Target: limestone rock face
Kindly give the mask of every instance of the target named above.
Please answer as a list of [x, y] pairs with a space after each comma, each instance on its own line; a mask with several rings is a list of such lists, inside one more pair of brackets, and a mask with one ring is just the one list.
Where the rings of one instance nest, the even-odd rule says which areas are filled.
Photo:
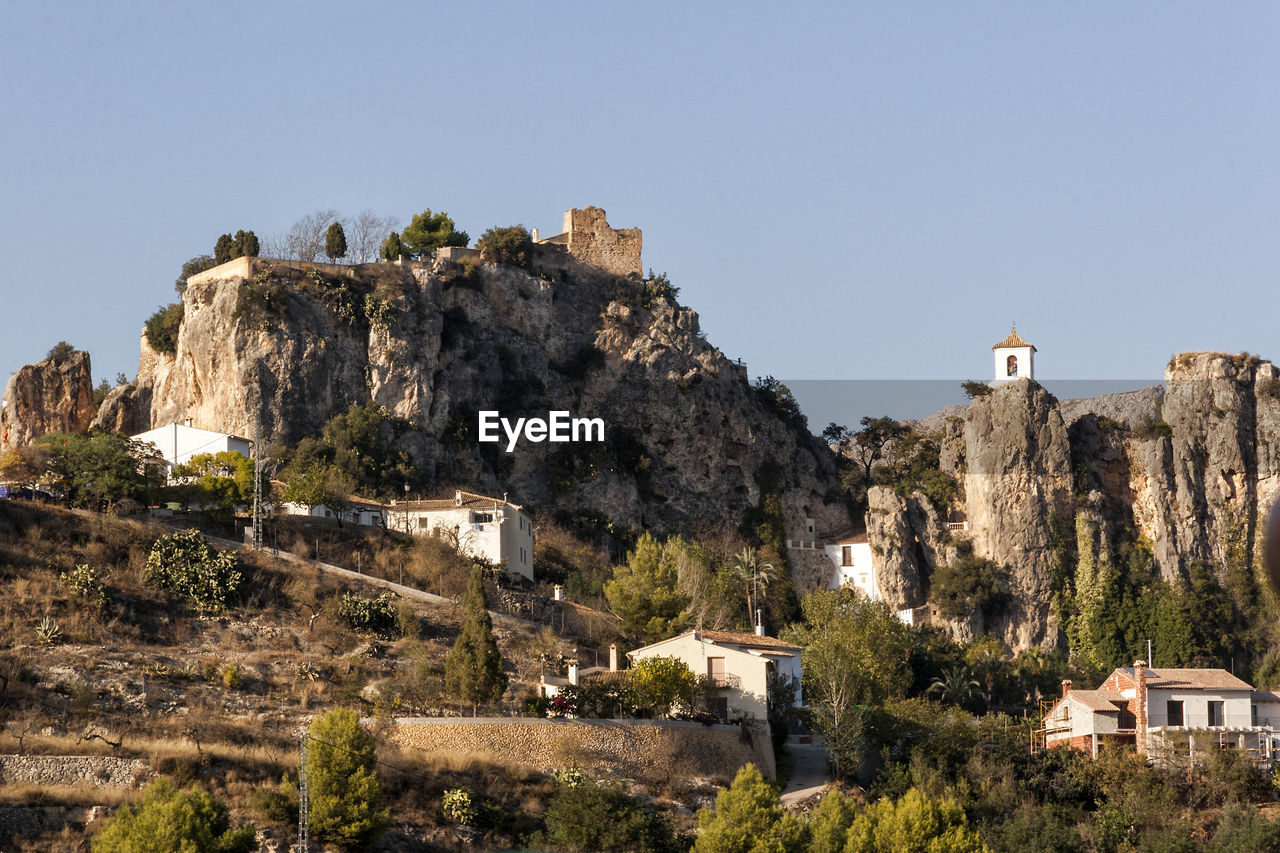
[[94, 417], [93, 386], [90, 356], [87, 352], [74, 350], [63, 356], [47, 358], [37, 363], [26, 365], [13, 374], [6, 387], [0, 412], [0, 450], [20, 448], [29, 445], [35, 438], [48, 433], [86, 431]]
[[107, 395], [93, 420], [91, 427], [125, 435], [135, 435], [150, 429], [150, 388], [140, 387], [136, 383], [114, 387]]
[[1058, 627], [1050, 612], [1051, 580], [1055, 560], [1054, 541], [1071, 521], [1072, 472], [1068, 435], [1056, 400], [1034, 381], [1012, 382], [973, 402], [964, 429], [967, 469], [964, 479], [965, 502], [975, 554], [995, 561], [1009, 572], [1011, 600], [1004, 623], [992, 625], [1011, 647], [1056, 646]]
[[[288, 269], [190, 285], [184, 296], [184, 318], [173, 355], [151, 353], [144, 343], [137, 385], [150, 391], [150, 426], [192, 418], [195, 426], [289, 444], [317, 431], [327, 420], [357, 404], [377, 403], [414, 425], [405, 447], [428, 477], [501, 492], [541, 509], [600, 515], [612, 521], [665, 532], [698, 521], [735, 526], [766, 492], [776, 493], [789, 531], [814, 518], [821, 533], [849, 527], [832, 455], [820, 442], [778, 416], [749, 385], [746, 373], [703, 338], [696, 313], [645, 291], [644, 284], [580, 263], [562, 249], [536, 245], [533, 270], [493, 265], [362, 265], [352, 272], [386, 307], [372, 323], [358, 299], [354, 320], [333, 308], [342, 282], [324, 285]], [[510, 454], [503, 444], [478, 443], [478, 411], [496, 410], [503, 418], [542, 417], [554, 409], [605, 421], [605, 444], [525, 442]]]
[[931, 566], [922, 565], [924, 561], [908, 500], [889, 487], [873, 485], [868, 492], [868, 512], [866, 518], [868, 538], [872, 548], [877, 584], [887, 605], [895, 611], [923, 604], [925, 583]]

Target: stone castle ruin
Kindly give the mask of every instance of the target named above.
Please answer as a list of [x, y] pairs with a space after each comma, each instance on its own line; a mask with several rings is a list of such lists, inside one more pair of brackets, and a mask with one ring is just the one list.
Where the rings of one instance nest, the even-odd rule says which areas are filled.
[[583, 209], [572, 209], [564, 213], [563, 233], [540, 239], [535, 228], [533, 238], [538, 244], [564, 246], [570, 255], [582, 262], [594, 265], [617, 275], [642, 275], [641, 251], [642, 247], [642, 232], [640, 228], [618, 229], [611, 228], [606, 219], [606, 210], [592, 206]]

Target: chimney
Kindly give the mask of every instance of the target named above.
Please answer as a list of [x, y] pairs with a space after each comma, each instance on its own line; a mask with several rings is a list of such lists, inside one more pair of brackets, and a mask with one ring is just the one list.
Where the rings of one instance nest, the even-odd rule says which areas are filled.
[[761, 637], [765, 636], [765, 629], [762, 620], [762, 610], [757, 609], [756, 614], [756, 618], [755, 635]]
[[459, 490], [455, 490], [455, 506], [461, 507], [463, 502], [462, 496], [462, 492]]
[[1073, 682], [1069, 679], [1065, 679], [1061, 681], [1062, 691], [1062, 697], [1065, 698], [1069, 693], [1071, 691]]
[[565, 589], [563, 585], [557, 584], [553, 586], [553, 597], [555, 601], [564, 601], [564, 593]]
[[1148, 707], [1147, 684], [1147, 663], [1140, 659], [1135, 661], [1133, 665], [1136, 684], [1134, 708], [1135, 720], [1135, 745], [1137, 753], [1145, 756], [1148, 751]]
[[568, 680], [570, 685], [577, 686], [579, 683], [578, 666], [578, 662], [575, 658], [568, 661]]
[[192, 428], [193, 424], [193, 418], [186, 418], [184, 423], [187, 428]]
[[616, 644], [611, 644], [609, 648], [609, 671], [614, 672], [618, 671], [618, 649]]

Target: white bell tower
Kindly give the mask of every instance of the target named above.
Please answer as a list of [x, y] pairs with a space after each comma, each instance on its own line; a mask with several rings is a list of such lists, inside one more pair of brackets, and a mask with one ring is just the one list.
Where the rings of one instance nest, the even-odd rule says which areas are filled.
[[1012, 330], [1005, 339], [992, 346], [994, 358], [994, 381], [1000, 383], [1020, 379], [1034, 379], [1034, 355], [1036, 348], [1018, 335], [1015, 323]]

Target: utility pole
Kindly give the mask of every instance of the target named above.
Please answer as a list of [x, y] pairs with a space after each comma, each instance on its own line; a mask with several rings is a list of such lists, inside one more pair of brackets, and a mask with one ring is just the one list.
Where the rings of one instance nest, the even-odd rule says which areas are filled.
[[258, 441], [253, 441], [251, 447], [254, 459], [254, 487], [252, 533], [252, 547], [254, 551], [260, 551], [262, 547], [261, 498], [262, 461]]
[[309, 808], [308, 733], [304, 730], [300, 737], [299, 793], [298, 846], [301, 853], [309, 853]]

